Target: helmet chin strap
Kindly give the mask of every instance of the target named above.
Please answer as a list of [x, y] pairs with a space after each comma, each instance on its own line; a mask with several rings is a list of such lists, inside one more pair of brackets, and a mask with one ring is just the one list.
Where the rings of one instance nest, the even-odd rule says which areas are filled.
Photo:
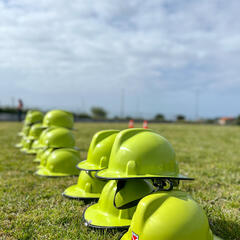
[[179, 185], [179, 180], [167, 179], [153, 179], [153, 184], [156, 188], [155, 192], [160, 191], [170, 191], [175, 187]]
[[120, 206], [117, 206], [116, 201], [116, 195], [125, 187], [127, 180], [117, 180], [117, 188], [115, 192], [113, 201], [114, 207], [120, 210], [121, 209], [127, 209], [136, 206], [142, 198], [155, 192], [162, 191], [171, 191], [173, 188], [174, 187], [179, 185], [179, 180], [163, 179], [152, 179], [153, 184], [156, 188], [156, 190], [145, 195], [140, 198], [134, 200]]

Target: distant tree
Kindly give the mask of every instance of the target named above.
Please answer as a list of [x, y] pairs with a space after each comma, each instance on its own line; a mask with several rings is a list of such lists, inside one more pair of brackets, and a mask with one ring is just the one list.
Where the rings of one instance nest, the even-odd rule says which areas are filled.
[[125, 119], [121, 117], [117, 115], [116, 115], [112, 118], [115, 120], [120, 120]]
[[89, 119], [92, 117], [88, 114], [83, 112], [83, 113], [76, 114], [76, 117], [83, 119]]
[[204, 121], [208, 124], [212, 124], [216, 123], [216, 119], [209, 119], [211, 118], [207, 119]]
[[126, 120], [130, 120], [134, 118], [130, 116], [126, 116], [125, 118]]
[[103, 119], [107, 117], [107, 113], [103, 108], [99, 107], [93, 107], [92, 106], [91, 111], [93, 118], [99, 119]]
[[[17, 113], [17, 109], [15, 107], [3, 106], [1, 107], [0, 108], [0, 113], [4, 113], [15, 114]], [[29, 109], [23, 109], [23, 113], [26, 113], [28, 110]]]
[[164, 121], [165, 120], [165, 116], [162, 114], [156, 114], [155, 119], [156, 120], [160, 121]]
[[176, 116], [176, 120], [179, 121], [185, 121], [185, 116], [181, 114], [180, 114]]
[[240, 114], [236, 119], [236, 124], [239, 125], [240, 125]]

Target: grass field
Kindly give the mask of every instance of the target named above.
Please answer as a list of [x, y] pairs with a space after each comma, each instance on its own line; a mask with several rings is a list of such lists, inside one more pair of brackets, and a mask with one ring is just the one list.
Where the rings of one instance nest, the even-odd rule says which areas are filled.
[[[23, 155], [13, 145], [18, 142], [17, 132], [21, 129], [21, 124], [15, 123], [0, 123], [0, 239], [99, 239], [110, 240], [119, 239], [121, 231], [97, 230], [85, 227], [82, 218], [82, 214], [86, 204], [82, 201], [70, 200], [62, 197], [61, 193], [69, 186], [77, 182], [77, 177], [57, 178], [44, 178], [33, 175], [37, 165], [32, 162], [33, 156]], [[177, 158], [182, 173], [196, 178], [194, 182], [184, 182], [180, 189], [190, 192], [206, 211], [213, 232], [226, 240], [240, 240], [240, 127], [227, 127], [192, 125], [151, 124], [150, 127], [164, 136], [171, 142], [177, 154]], [[109, 128], [124, 129], [127, 124], [77, 123], [75, 132], [78, 146], [82, 150], [81, 155], [85, 159], [91, 138], [96, 131]]]

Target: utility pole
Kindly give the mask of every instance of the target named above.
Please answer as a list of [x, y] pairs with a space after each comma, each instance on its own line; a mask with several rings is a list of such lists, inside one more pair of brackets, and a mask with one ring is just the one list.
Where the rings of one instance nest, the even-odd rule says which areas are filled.
[[137, 99], [136, 106], [136, 118], [140, 118], [141, 117], [140, 114], [141, 116], [140, 111], [140, 100], [138, 95], [137, 97], [136, 101]]
[[15, 106], [15, 98], [13, 97], [11, 97], [11, 103], [13, 109]]
[[122, 88], [121, 93], [120, 109], [120, 117], [123, 118], [124, 118], [124, 110], [125, 96], [125, 92], [124, 88]]
[[196, 122], [199, 118], [199, 90], [196, 90], [195, 95], [195, 114]]
[[81, 106], [82, 112], [85, 112], [85, 101], [83, 95], [81, 98]]

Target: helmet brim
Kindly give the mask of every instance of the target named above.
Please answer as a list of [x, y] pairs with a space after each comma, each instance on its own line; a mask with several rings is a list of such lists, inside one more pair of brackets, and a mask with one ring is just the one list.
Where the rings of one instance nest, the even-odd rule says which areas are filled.
[[22, 148], [23, 146], [23, 144], [19, 143], [14, 145], [16, 146], [14, 147], [18, 148]]
[[20, 149], [20, 153], [21, 152], [28, 155], [32, 155], [36, 154], [32, 152], [31, 149], [29, 149], [24, 147]]
[[31, 141], [32, 140], [36, 140], [37, 138], [33, 136], [27, 136], [27, 138], [26, 136], [27, 140]]
[[96, 228], [127, 228], [130, 226], [131, 220], [129, 219], [120, 219], [110, 214], [107, 214], [99, 209], [99, 204], [97, 203], [93, 205], [92, 205], [85, 209], [83, 216], [84, 220], [88, 226]]
[[27, 153], [27, 149], [24, 147], [23, 146], [20, 150], [20, 152], [26, 154]]
[[83, 160], [85, 161], [81, 161], [76, 167], [80, 170], [91, 171], [98, 171], [103, 169], [101, 168], [95, 164], [92, 164], [87, 161], [88, 160]]
[[187, 177], [183, 175], [179, 174], [175, 175], [153, 175], [149, 174], [141, 175], [130, 175], [109, 171], [109, 169], [105, 169], [100, 171], [99, 171], [94, 175], [98, 178], [103, 179], [113, 180], [130, 179], [167, 179], [186, 180], [194, 180], [194, 178]]
[[63, 177], [72, 176], [76, 176], [76, 174], [62, 173], [51, 172], [51, 171], [44, 167], [43, 167], [39, 169], [35, 172], [36, 175], [46, 177]]
[[39, 144], [37, 145], [32, 147], [32, 149], [33, 149], [37, 150], [46, 148], [46, 145], [43, 145]]
[[37, 150], [33, 149], [30, 149], [28, 152], [28, 153], [33, 155], [37, 154]]
[[32, 152], [31, 149], [26, 149], [25, 152], [27, 155], [35, 155], [37, 153]]
[[38, 163], [40, 163], [41, 160], [39, 158], [35, 158], [33, 161], [33, 162]]
[[81, 188], [77, 185], [73, 185], [69, 187], [61, 194], [64, 196], [69, 198], [78, 199], [97, 199], [99, 198], [101, 193], [91, 193], [87, 192], [83, 189]]

